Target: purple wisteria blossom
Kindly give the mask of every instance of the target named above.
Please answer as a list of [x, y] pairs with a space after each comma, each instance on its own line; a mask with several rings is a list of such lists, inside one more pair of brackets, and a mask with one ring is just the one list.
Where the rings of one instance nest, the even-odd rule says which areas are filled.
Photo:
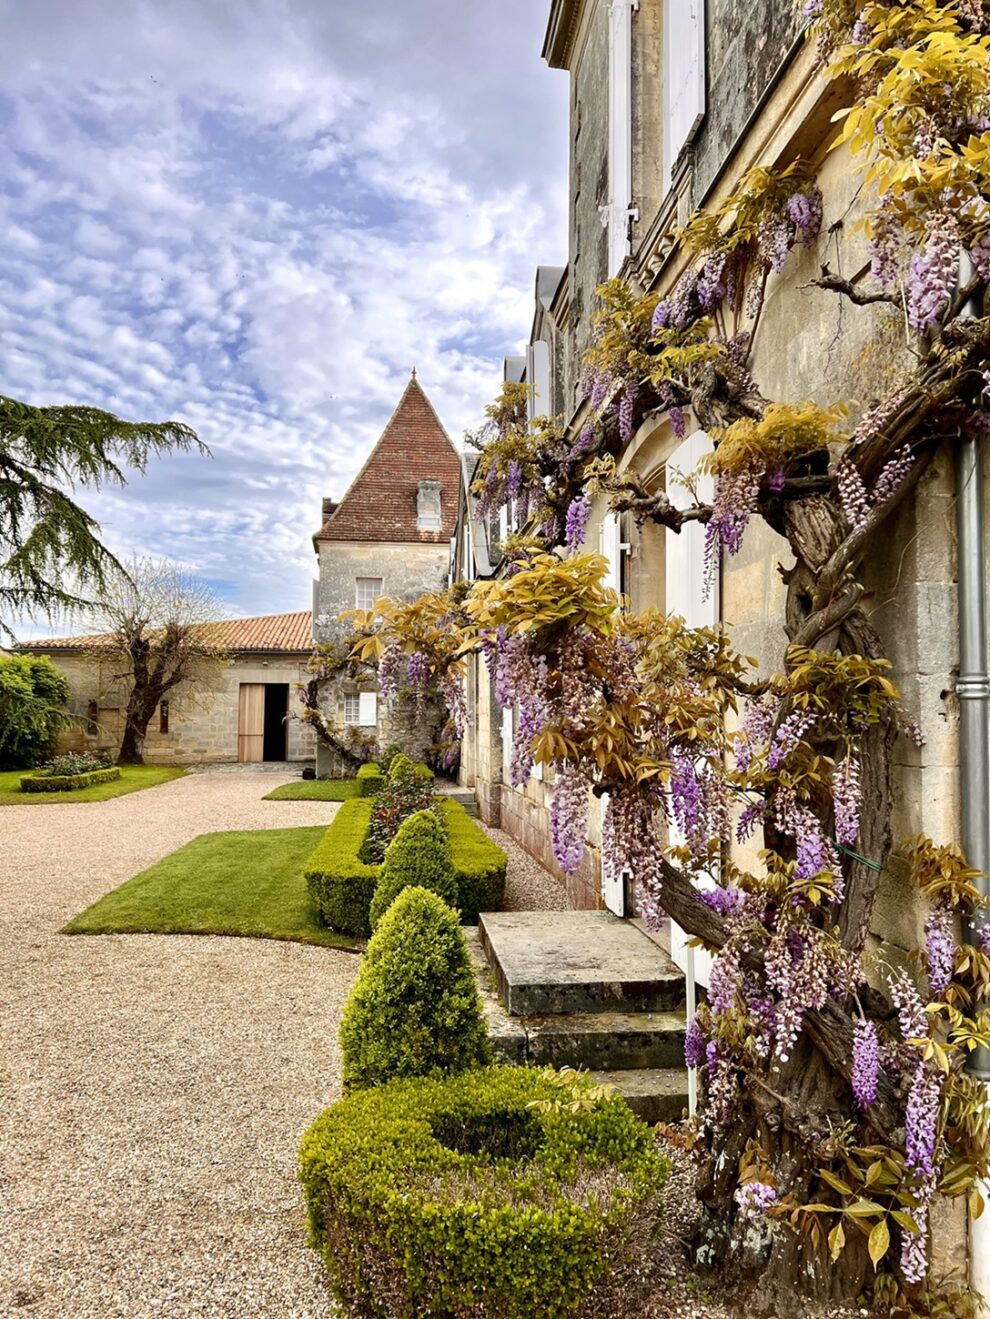
[[870, 1107], [876, 1100], [879, 1069], [879, 1048], [876, 1027], [873, 1021], [861, 1018], [856, 1024], [853, 1044], [851, 1085], [857, 1104], [864, 1110]]
[[693, 758], [675, 753], [671, 761], [670, 793], [674, 816], [681, 830], [688, 839], [695, 837], [699, 832], [701, 797], [697, 774]]
[[843, 459], [838, 465], [836, 473], [838, 491], [843, 510], [851, 528], [858, 531], [865, 525], [870, 509], [870, 503], [858, 469], [848, 459]]
[[836, 836], [840, 844], [846, 847], [853, 847], [859, 835], [861, 803], [861, 791], [858, 760], [850, 754], [837, 766], [833, 776], [832, 786], [835, 820]]
[[810, 245], [820, 234], [823, 216], [823, 199], [821, 191], [817, 186], [812, 186], [808, 191], [794, 194], [787, 202], [787, 214], [794, 225], [801, 234], [805, 245]]
[[919, 1066], [908, 1095], [905, 1118], [905, 1162], [908, 1170], [922, 1177], [931, 1176], [935, 1167], [935, 1154], [942, 1083], [942, 1077], [940, 1073], [926, 1066]]
[[936, 906], [932, 911], [926, 925], [926, 950], [929, 981], [933, 998], [941, 999], [953, 976], [954, 966], [955, 941], [952, 926], [952, 913], [946, 906]]
[[624, 389], [619, 403], [618, 414], [619, 440], [625, 445], [632, 438], [634, 426], [637, 390], [635, 384], [629, 383]]
[[699, 891], [698, 896], [708, 907], [723, 916], [731, 915], [739, 912], [746, 904], [746, 893], [740, 888], [719, 886], [713, 889]]
[[891, 998], [897, 1010], [901, 1034], [905, 1040], [924, 1038], [929, 1034], [929, 1021], [916, 986], [904, 970], [899, 969], [892, 975], [889, 986]]
[[735, 1198], [740, 1217], [748, 1221], [754, 1222], [763, 1219], [771, 1208], [776, 1204], [779, 1197], [776, 1189], [767, 1183], [755, 1180], [741, 1185], [736, 1189]]
[[927, 220], [924, 247], [911, 258], [908, 286], [908, 318], [911, 328], [921, 335], [938, 323], [949, 304], [958, 269], [958, 229], [954, 216], [947, 211], [934, 211]]
[[424, 695], [429, 684], [431, 675], [427, 658], [422, 652], [415, 652], [408, 658], [407, 669], [407, 680], [410, 688], [418, 696]]
[[591, 500], [587, 494], [582, 493], [571, 502], [567, 511], [565, 523], [565, 545], [568, 553], [575, 553], [582, 544], [584, 540], [591, 508]]
[[889, 288], [896, 284], [900, 269], [900, 256], [902, 240], [901, 224], [889, 206], [889, 193], [881, 200], [879, 208], [872, 220], [872, 235], [870, 243], [871, 273], [881, 286]]
[[690, 1068], [697, 1068], [705, 1064], [707, 1042], [697, 1015], [694, 1015], [690, 1022], [685, 1033], [684, 1053], [686, 1065]]
[[566, 874], [571, 875], [576, 872], [584, 856], [589, 804], [589, 786], [584, 776], [574, 769], [569, 767], [558, 771], [552, 794], [550, 816], [551, 837], [554, 856]]
[[668, 300], [661, 300], [657, 305], [654, 311], [651, 324], [654, 330], [661, 330], [669, 328], [671, 323], [671, 309]]
[[772, 770], [778, 769], [785, 759], [794, 751], [815, 722], [815, 712], [798, 708], [790, 713], [778, 727], [768, 757], [768, 767]]
[[394, 643], [387, 647], [378, 664], [378, 682], [381, 695], [386, 698], [394, 696], [397, 690], [403, 663], [403, 654], [399, 645]]
[[909, 445], [905, 444], [897, 449], [892, 457], [880, 472], [872, 492], [872, 501], [875, 506], [880, 506], [888, 501], [896, 492], [910, 471], [914, 463], [914, 455]]
[[928, 1273], [927, 1242], [927, 1209], [916, 1207], [911, 1211], [911, 1215], [919, 1230], [915, 1233], [905, 1230], [902, 1237], [900, 1262], [905, 1281], [912, 1285], [920, 1283]]

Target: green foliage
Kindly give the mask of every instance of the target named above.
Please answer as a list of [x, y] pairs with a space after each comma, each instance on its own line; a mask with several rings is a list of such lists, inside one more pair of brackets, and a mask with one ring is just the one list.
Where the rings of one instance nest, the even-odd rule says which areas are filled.
[[383, 785], [385, 776], [379, 764], [375, 762], [368, 762], [358, 768], [356, 776], [358, 795], [362, 797], [374, 797]]
[[424, 765], [414, 763], [403, 753], [394, 757], [387, 774], [378, 786], [363, 854], [366, 861], [380, 863], [384, 859], [386, 848], [395, 836], [402, 822], [412, 814], [435, 806], [437, 800], [433, 772]]
[[669, 1169], [654, 1149], [651, 1134], [615, 1094], [596, 1086], [587, 1075], [501, 1066], [438, 1080], [395, 1081], [385, 1087], [355, 1094], [326, 1111], [303, 1138], [300, 1163], [313, 1245], [322, 1251], [336, 1297], [362, 1314], [408, 1319], [438, 1315], [491, 1319], [561, 1319], [567, 1316], [634, 1316], [645, 1311], [636, 1276], [642, 1274], [640, 1257], [657, 1220], [660, 1192]]
[[[364, 848], [374, 802], [369, 799], [345, 801], [305, 866], [305, 877], [316, 906], [328, 927], [357, 937], [371, 934], [370, 908], [382, 869], [381, 864], [364, 861]], [[449, 834], [456, 887], [456, 904], [465, 923], [476, 923], [480, 912], [501, 909], [507, 870], [507, 855], [476, 825], [460, 803], [442, 798], [438, 807]]]
[[20, 783], [24, 771], [0, 771], [0, 807], [52, 806], [59, 803], [100, 802], [159, 786], [185, 775], [187, 771], [181, 767], [145, 766], [122, 766], [120, 777], [108, 783], [102, 783], [70, 793], [40, 794], [22, 792]]
[[[201, 835], [111, 891], [72, 920], [62, 932], [75, 935], [139, 933], [217, 935], [282, 940], [326, 947], [354, 949], [358, 940], [330, 931], [320, 922], [302, 877], [303, 862], [323, 831], [318, 827], [212, 833]], [[149, 773], [146, 768], [124, 767], [124, 779]]]
[[68, 682], [63, 675], [47, 657], [16, 656], [0, 656], [0, 763], [13, 768], [30, 766], [38, 763], [50, 754], [59, 733], [72, 720], [64, 708], [71, 694]]
[[363, 861], [362, 854], [371, 819], [374, 799], [353, 799], [342, 804], [320, 843], [305, 863], [304, 874], [309, 890], [325, 924], [334, 930], [354, 936], [367, 936], [371, 933], [369, 913], [381, 866]]
[[262, 800], [328, 801], [333, 802], [343, 802], [361, 796], [360, 785], [356, 779], [298, 779], [289, 783], [281, 785], [265, 795]]
[[112, 755], [107, 750], [93, 753], [85, 752], [81, 753], [69, 752], [53, 756], [36, 772], [40, 776], [71, 776], [111, 767], [114, 763]]
[[405, 819], [386, 850], [379, 880], [370, 908], [370, 922], [373, 932], [401, 891], [409, 887], [423, 888], [436, 894], [455, 910], [458, 905], [458, 891], [453, 869], [450, 840], [444, 821], [432, 809], [414, 813]]
[[21, 790], [30, 793], [46, 793], [69, 792], [115, 781], [121, 778], [121, 771], [118, 766], [67, 775], [29, 775], [21, 778]]
[[739, 418], [718, 435], [716, 449], [702, 461], [703, 469], [717, 475], [728, 474], [736, 475], [748, 470], [761, 472], [787, 466], [792, 461], [826, 451], [829, 445], [845, 441], [846, 437], [838, 427], [846, 411], [838, 406], [825, 410], [811, 402], [800, 404], [769, 404], [759, 420], [748, 417]]
[[462, 1071], [489, 1062], [491, 1053], [471, 961], [456, 915], [440, 897], [421, 888], [406, 888], [383, 915], [372, 938], [343, 1015], [340, 1035], [344, 1059], [343, 1073], [345, 1089], [363, 1089], [396, 1078]]
[[93, 488], [106, 484], [126, 485], [124, 470], [127, 466], [143, 471], [150, 455], [195, 448], [207, 452], [190, 428], [174, 420], [161, 423], [129, 423], [98, 409], [76, 405], [36, 407], [0, 395], [0, 609], [0, 631], [4, 631], [3, 612], [15, 614], [38, 609], [49, 612], [85, 604], [79, 592], [104, 586], [109, 572], [121, 566], [98, 538], [99, 524], [65, 492], [75, 484]]

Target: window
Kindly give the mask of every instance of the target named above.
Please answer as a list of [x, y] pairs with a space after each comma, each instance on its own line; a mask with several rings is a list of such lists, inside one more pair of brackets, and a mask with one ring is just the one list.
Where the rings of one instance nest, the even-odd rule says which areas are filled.
[[638, 0], [613, 0], [609, 10], [609, 36], [608, 165], [609, 177], [608, 204], [603, 209], [602, 220], [608, 231], [608, 277], [617, 275], [629, 250], [629, 226], [632, 209], [632, 9], [638, 6]]
[[367, 728], [377, 728], [378, 719], [377, 710], [378, 693], [374, 692], [363, 692], [361, 693], [347, 693], [344, 697], [344, 717], [346, 725]]
[[421, 531], [440, 530], [442, 525], [441, 512], [441, 487], [439, 482], [434, 480], [422, 480], [419, 484], [417, 496], [417, 529]]
[[706, 107], [705, 62], [705, 0], [665, 0], [663, 40], [664, 58], [663, 82], [664, 107], [663, 178], [665, 191], [670, 187], [675, 163], [683, 148], [692, 141], [704, 116]]
[[356, 580], [356, 608], [369, 611], [374, 605], [376, 600], [382, 596], [383, 578], [359, 577]]
[[166, 735], [169, 731], [169, 703], [166, 699], [159, 704], [159, 732]]

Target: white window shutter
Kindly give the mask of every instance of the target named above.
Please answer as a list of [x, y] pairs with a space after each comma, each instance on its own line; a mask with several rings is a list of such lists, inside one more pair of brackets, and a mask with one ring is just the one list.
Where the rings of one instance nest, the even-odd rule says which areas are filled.
[[[665, 532], [665, 604], [667, 614], [682, 616], [690, 628], [714, 626], [719, 620], [718, 582], [717, 578], [706, 598], [704, 565], [705, 531], [702, 523], [685, 523], [679, 534]], [[688, 997], [693, 1000], [695, 983], [708, 986], [712, 958], [704, 949], [689, 947], [689, 936], [671, 920], [671, 956], [688, 978]], [[700, 459], [713, 448], [709, 435], [699, 430], [683, 441], [667, 460], [667, 471], [676, 468], [686, 475], [694, 472]], [[667, 495], [677, 507], [685, 507], [694, 502], [693, 497], [684, 487], [669, 481]], [[697, 479], [698, 496], [703, 502], [711, 502], [714, 482], [712, 476], [704, 475]], [[667, 835], [671, 845], [682, 845], [685, 839], [672, 821]]]
[[693, 139], [704, 116], [706, 107], [705, 30], [705, 0], [665, 0], [663, 39], [663, 93], [664, 97], [663, 148], [663, 178], [665, 191], [670, 186], [674, 164], [683, 147]]
[[377, 706], [378, 696], [377, 692], [361, 692], [359, 696], [359, 726], [364, 727], [377, 727], [378, 719]]
[[600, 525], [600, 538], [601, 552], [609, 565], [605, 576], [604, 585], [621, 593], [621, 554], [619, 518], [615, 513], [608, 512], [604, 516]]
[[608, 204], [603, 218], [608, 230], [608, 277], [617, 275], [629, 251], [628, 233], [632, 196], [632, 9], [638, 6], [638, 0], [611, 0], [609, 11], [609, 142], [608, 152], [609, 184]]
[[505, 782], [508, 783], [512, 757], [513, 733], [513, 709], [511, 705], [502, 708], [502, 734], [503, 768]]

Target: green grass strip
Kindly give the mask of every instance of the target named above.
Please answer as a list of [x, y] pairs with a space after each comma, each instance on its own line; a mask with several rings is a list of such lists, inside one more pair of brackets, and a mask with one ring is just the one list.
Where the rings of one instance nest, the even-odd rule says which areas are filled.
[[355, 778], [343, 780], [298, 780], [282, 785], [265, 795], [263, 800], [290, 801], [318, 801], [341, 802], [353, 799], [360, 795], [360, 786]]
[[303, 864], [325, 832], [325, 826], [303, 828], [204, 834], [107, 894], [63, 927], [67, 934], [146, 933], [227, 935], [284, 940], [344, 949], [363, 948], [363, 941], [327, 929], [321, 924], [303, 878]]
[[0, 771], [0, 805], [59, 805], [83, 802], [100, 802], [157, 786], [183, 776], [186, 772], [182, 767], [144, 766], [121, 766], [120, 779], [75, 790], [55, 793], [31, 793], [20, 791], [20, 779], [32, 772], [27, 770]]

